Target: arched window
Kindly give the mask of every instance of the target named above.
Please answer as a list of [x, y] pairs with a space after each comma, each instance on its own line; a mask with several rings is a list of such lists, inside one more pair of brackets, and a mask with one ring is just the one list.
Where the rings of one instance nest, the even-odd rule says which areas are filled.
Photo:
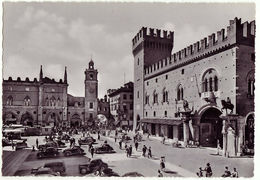
[[165, 117], [167, 117], [167, 111], [165, 111], [164, 114]]
[[[183, 100], [183, 89], [182, 85], [179, 85], [177, 89], [177, 98], [178, 102], [179, 100]], [[167, 94], [167, 96], [168, 96], [168, 95]]]
[[202, 92], [206, 92], [210, 91], [210, 92], [214, 91], [218, 91], [218, 75], [216, 70], [211, 68], [212, 69], [208, 69], [204, 74], [202, 80]]
[[218, 91], [218, 77], [216, 75], [214, 78], [214, 91]]
[[61, 106], [60, 99], [58, 96], [57, 103], [56, 105], [58, 106]]
[[51, 106], [55, 106], [56, 104], [56, 100], [54, 96], [52, 96], [50, 100], [50, 104]]
[[209, 91], [212, 92], [213, 90], [213, 82], [211, 76], [209, 79]]
[[155, 118], [156, 115], [156, 112], [154, 110], [153, 114]]
[[254, 86], [255, 83], [254, 70], [252, 70], [248, 73], [247, 77], [248, 91], [248, 97], [253, 97], [254, 96], [255, 84]]
[[27, 95], [24, 99], [24, 104], [25, 106], [29, 106], [31, 101], [29, 97]]
[[153, 93], [153, 101], [154, 105], [156, 103], [158, 103], [158, 95], [155, 90]]
[[9, 106], [13, 105], [13, 97], [12, 96], [8, 96], [7, 101], [7, 105], [11, 105]]
[[48, 96], [45, 100], [45, 105], [48, 106], [49, 106], [49, 101]]

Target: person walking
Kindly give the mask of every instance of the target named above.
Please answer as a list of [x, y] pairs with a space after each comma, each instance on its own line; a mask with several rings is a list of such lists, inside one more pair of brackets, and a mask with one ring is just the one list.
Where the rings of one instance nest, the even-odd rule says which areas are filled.
[[165, 169], [165, 164], [163, 159], [161, 157], [160, 167], [163, 172]]
[[92, 158], [93, 158], [94, 152], [94, 147], [92, 145], [91, 150], [90, 148]]
[[148, 131], [147, 138], [148, 140], [150, 136], [150, 133]]
[[119, 143], [119, 148], [122, 149], [122, 140], [120, 140]]
[[162, 144], [165, 144], [165, 136], [163, 136], [162, 140]]
[[135, 148], [137, 152], [138, 146], [139, 145], [137, 139], [135, 142]]
[[163, 177], [163, 176], [162, 172], [158, 169], [158, 177]]
[[211, 177], [213, 173], [212, 174], [212, 170], [209, 162], [208, 164], [207, 162], [206, 166], [207, 167], [203, 170], [206, 171], [206, 177]]
[[130, 145], [129, 150], [129, 157], [131, 157], [132, 153], [132, 145]]
[[152, 158], [152, 154], [151, 147], [149, 147], [148, 152], [148, 158]]
[[219, 140], [217, 140], [217, 151], [216, 155], [219, 155], [220, 153], [220, 151], [221, 149]]
[[91, 142], [89, 145], [89, 147], [88, 151], [91, 152], [91, 148], [93, 147], [93, 143]]
[[36, 138], [36, 146], [38, 150], [39, 141], [38, 143], [38, 138]]
[[125, 152], [126, 152], [126, 156], [129, 157], [129, 149], [130, 148], [126, 147]]
[[238, 178], [238, 173], [236, 169], [237, 168], [234, 168], [232, 173], [231, 176], [232, 177]]
[[145, 157], [146, 152], [147, 148], [144, 144], [142, 151], [143, 151], [143, 156]]

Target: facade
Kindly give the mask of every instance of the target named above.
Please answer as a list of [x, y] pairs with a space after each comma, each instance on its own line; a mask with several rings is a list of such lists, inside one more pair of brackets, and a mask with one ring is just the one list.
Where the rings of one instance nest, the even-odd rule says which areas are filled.
[[[64, 79], [57, 82], [53, 79], [47, 77], [43, 77], [42, 66], [40, 70], [39, 81], [35, 77], [32, 82], [27, 77], [23, 82], [19, 76], [17, 80], [13, 80], [10, 76], [8, 80], [3, 80], [3, 124], [21, 124], [30, 126], [57, 127], [92, 127], [97, 119], [98, 109], [98, 101], [97, 94], [98, 90], [97, 71], [94, 67], [94, 63], [91, 59], [89, 66], [85, 71], [85, 97], [75, 97], [69, 94], [68, 93], [67, 72], [65, 67]], [[109, 102], [104, 102], [101, 106], [109, 106]], [[103, 111], [99, 113], [104, 113]]]
[[[191, 45], [172, 54], [173, 42], [173, 32], [163, 31], [163, 35], [161, 38], [161, 30], [150, 29], [149, 34], [144, 26], [132, 40], [135, 72], [134, 73], [134, 129], [142, 128], [145, 131], [157, 136], [166, 136], [170, 139], [187, 142], [191, 140], [196, 142], [203, 146], [211, 146], [216, 147], [218, 139], [224, 145], [223, 134], [227, 132], [224, 127], [225, 121], [220, 117], [226, 114], [221, 111], [224, 104], [228, 98], [233, 106], [233, 114], [235, 121], [234, 129], [236, 138], [235, 144], [238, 152], [241, 151], [240, 147], [245, 144], [253, 148], [254, 138], [254, 105], [255, 37], [255, 21], [249, 22], [241, 23], [241, 19], [236, 18], [231, 21], [226, 31], [222, 29], [215, 34], [214, 33]], [[191, 110], [190, 119], [185, 121], [185, 115], [186, 109]], [[187, 102], [189, 107], [183, 105]], [[227, 114], [231, 114], [229, 109]]]
[[118, 88], [120, 89], [112, 89], [108, 90], [108, 95], [110, 99], [109, 101], [110, 103], [110, 110], [111, 114], [114, 118], [116, 125], [122, 128], [128, 128], [132, 129], [133, 125], [133, 82], [129, 82], [125, 84], [123, 85], [125, 86]]

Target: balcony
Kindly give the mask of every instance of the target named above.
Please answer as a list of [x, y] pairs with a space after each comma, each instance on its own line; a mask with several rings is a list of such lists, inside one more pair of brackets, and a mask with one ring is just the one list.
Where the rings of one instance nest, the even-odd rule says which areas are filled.
[[201, 93], [201, 99], [202, 99], [208, 102], [215, 102], [215, 99], [220, 97], [220, 91], [214, 91], [216, 92], [212, 91], [208, 91], [210, 92], [205, 92]]

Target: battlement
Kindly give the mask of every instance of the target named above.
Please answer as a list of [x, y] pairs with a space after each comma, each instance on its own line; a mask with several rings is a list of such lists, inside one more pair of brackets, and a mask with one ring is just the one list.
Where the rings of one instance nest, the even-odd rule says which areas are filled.
[[235, 18], [234, 20], [230, 20], [229, 25], [226, 30], [222, 29], [215, 34], [214, 33], [189, 46], [174, 53], [169, 57], [162, 59], [155, 63], [145, 67], [144, 68], [145, 77], [149, 77], [154, 75], [162, 71], [173, 68], [177, 68], [186, 64], [197, 60], [210, 55], [219, 51], [227, 49], [236, 44], [242, 44], [252, 46], [254, 46], [255, 40], [255, 20], [249, 23], [247, 22], [241, 23], [241, 19]]
[[145, 40], [151, 40], [155, 41], [156, 40], [160, 40], [157, 42], [164, 41], [171, 42], [172, 44], [174, 36], [174, 32], [172, 31], [161, 30], [159, 29], [149, 28], [149, 33], [147, 27], [142, 27], [140, 31], [137, 34], [132, 40], [132, 46], [134, 50], [139, 44]]
[[[15, 83], [19, 82], [17, 83], [38, 83], [40, 82], [36, 79], [38, 78], [35, 78], [32, 80], [29, 79], [29, 77], [27, 77], [23, 80], [22, 81], [21, 77], [17, 77], [17, 79], [15, 80], [11, 78], [13, 77], [9, 77], [9, 78], [5, 80], [4, 78], [3, 81], [4, 82], [6, 82], [11, 83], [11, 82]], [[61, 78], [58, 83], [56, 80], [55, 82], [55, 79], [51, 79], [47, 77], [46, 77], [44, 78], [43, 79], [43, 83], [56, 83], [63, 84], [63, 82]]]

